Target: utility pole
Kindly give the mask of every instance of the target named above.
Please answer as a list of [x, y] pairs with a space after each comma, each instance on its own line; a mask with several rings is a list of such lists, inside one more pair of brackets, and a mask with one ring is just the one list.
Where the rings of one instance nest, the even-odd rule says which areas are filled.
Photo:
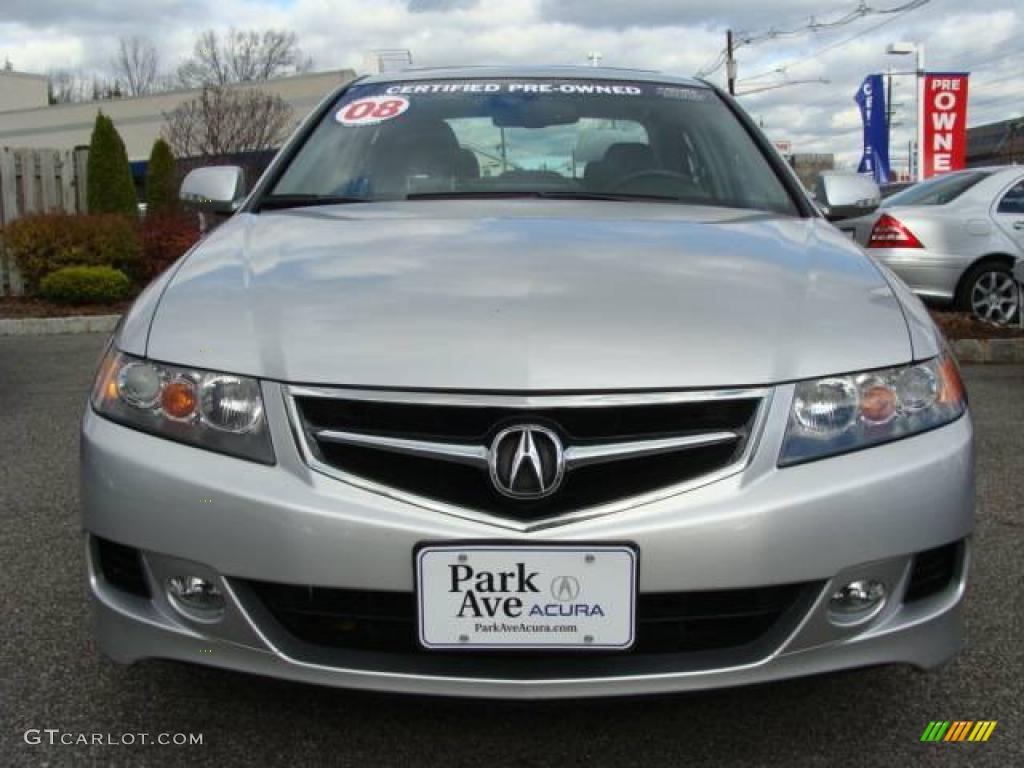
[[732, 29], [727, 29], [726, 52], [726, 68], [728, 91], [730, 95], [735, 95], [735, 86], [737, 70], [736, 62], [734, 57], [733, 34]]

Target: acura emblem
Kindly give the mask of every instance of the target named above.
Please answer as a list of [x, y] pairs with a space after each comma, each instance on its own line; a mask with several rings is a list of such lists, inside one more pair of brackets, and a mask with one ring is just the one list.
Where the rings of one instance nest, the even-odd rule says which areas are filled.
[[561, 602], [570, 602], [576, 600], [580, 592], [580, 585], [578, 580], [572, 576], [556, 576], [551, 583], [550, 590], [553, 598]]
[[488, 455], [488, 461], [492, 483], [499, 492], [509, 497], [519, 499], [539, 499], [554, 493], [561, 483], [565, 470], [564, 453], [560, 439], [552, 430], [538, 425], [518, 425], [503, 430], [497, 434], [492, 443]]

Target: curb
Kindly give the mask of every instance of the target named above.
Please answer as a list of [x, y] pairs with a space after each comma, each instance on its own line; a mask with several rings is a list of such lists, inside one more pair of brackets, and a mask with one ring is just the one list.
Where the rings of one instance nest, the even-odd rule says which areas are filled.
[[90, 316], [55, 317], [47, 318], [22, 318], [0, 319], [0, 336], [31, 336], [57, 334], [108, 333], [112, 331], [120, 319], [120, 315], [94, 315]]
[[997, 338], [995, 339], [964, 339], [954, 340], [949, 342], [956, 357], [961, 363], [1005, 363], [1024, 362], [1024, 338]]

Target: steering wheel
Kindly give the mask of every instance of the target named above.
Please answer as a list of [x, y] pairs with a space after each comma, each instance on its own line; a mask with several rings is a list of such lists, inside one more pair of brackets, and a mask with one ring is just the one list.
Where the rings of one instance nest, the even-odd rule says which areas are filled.
[[681, 173], [664, 169], [646, 169], [630, 173], [618, 179], [611, 185], [610, 192], [618, 192], [624, 187], [640, 179], [646, 178], [655, 179], [666, 179], [683, 182], [688, 188], [693, 188], [693, 182], [689, 177]]

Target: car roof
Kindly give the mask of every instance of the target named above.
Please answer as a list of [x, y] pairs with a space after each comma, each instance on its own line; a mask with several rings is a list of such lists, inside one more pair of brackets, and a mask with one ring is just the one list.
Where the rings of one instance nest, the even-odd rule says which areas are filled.
[[[1024, 166], [1018, 165], [988, 165], [986, 166], [974, 166], [960, 169], [942, 174], [941, 176], [951, 175], [955, 174], [959, 175], [974, 172], [985, 172], [990, 174], [1018, 172], [1024, 170]], [[939, 178], [939, 175], [931, 177], [929, 180]]]
[[473, 66], [414, 68], [368, 76], [360, 80], [360, 84], [368, 84], [453, 79], [504, 79], [511, 78], [534, 79], [581, 79], [590, 80], [646, 82], [710, 88], [708, 84], [695, 78], [672, 75], [652, 70], [604, 67], [547, 65], [543, 66], [510, 65], [506, 66]]

